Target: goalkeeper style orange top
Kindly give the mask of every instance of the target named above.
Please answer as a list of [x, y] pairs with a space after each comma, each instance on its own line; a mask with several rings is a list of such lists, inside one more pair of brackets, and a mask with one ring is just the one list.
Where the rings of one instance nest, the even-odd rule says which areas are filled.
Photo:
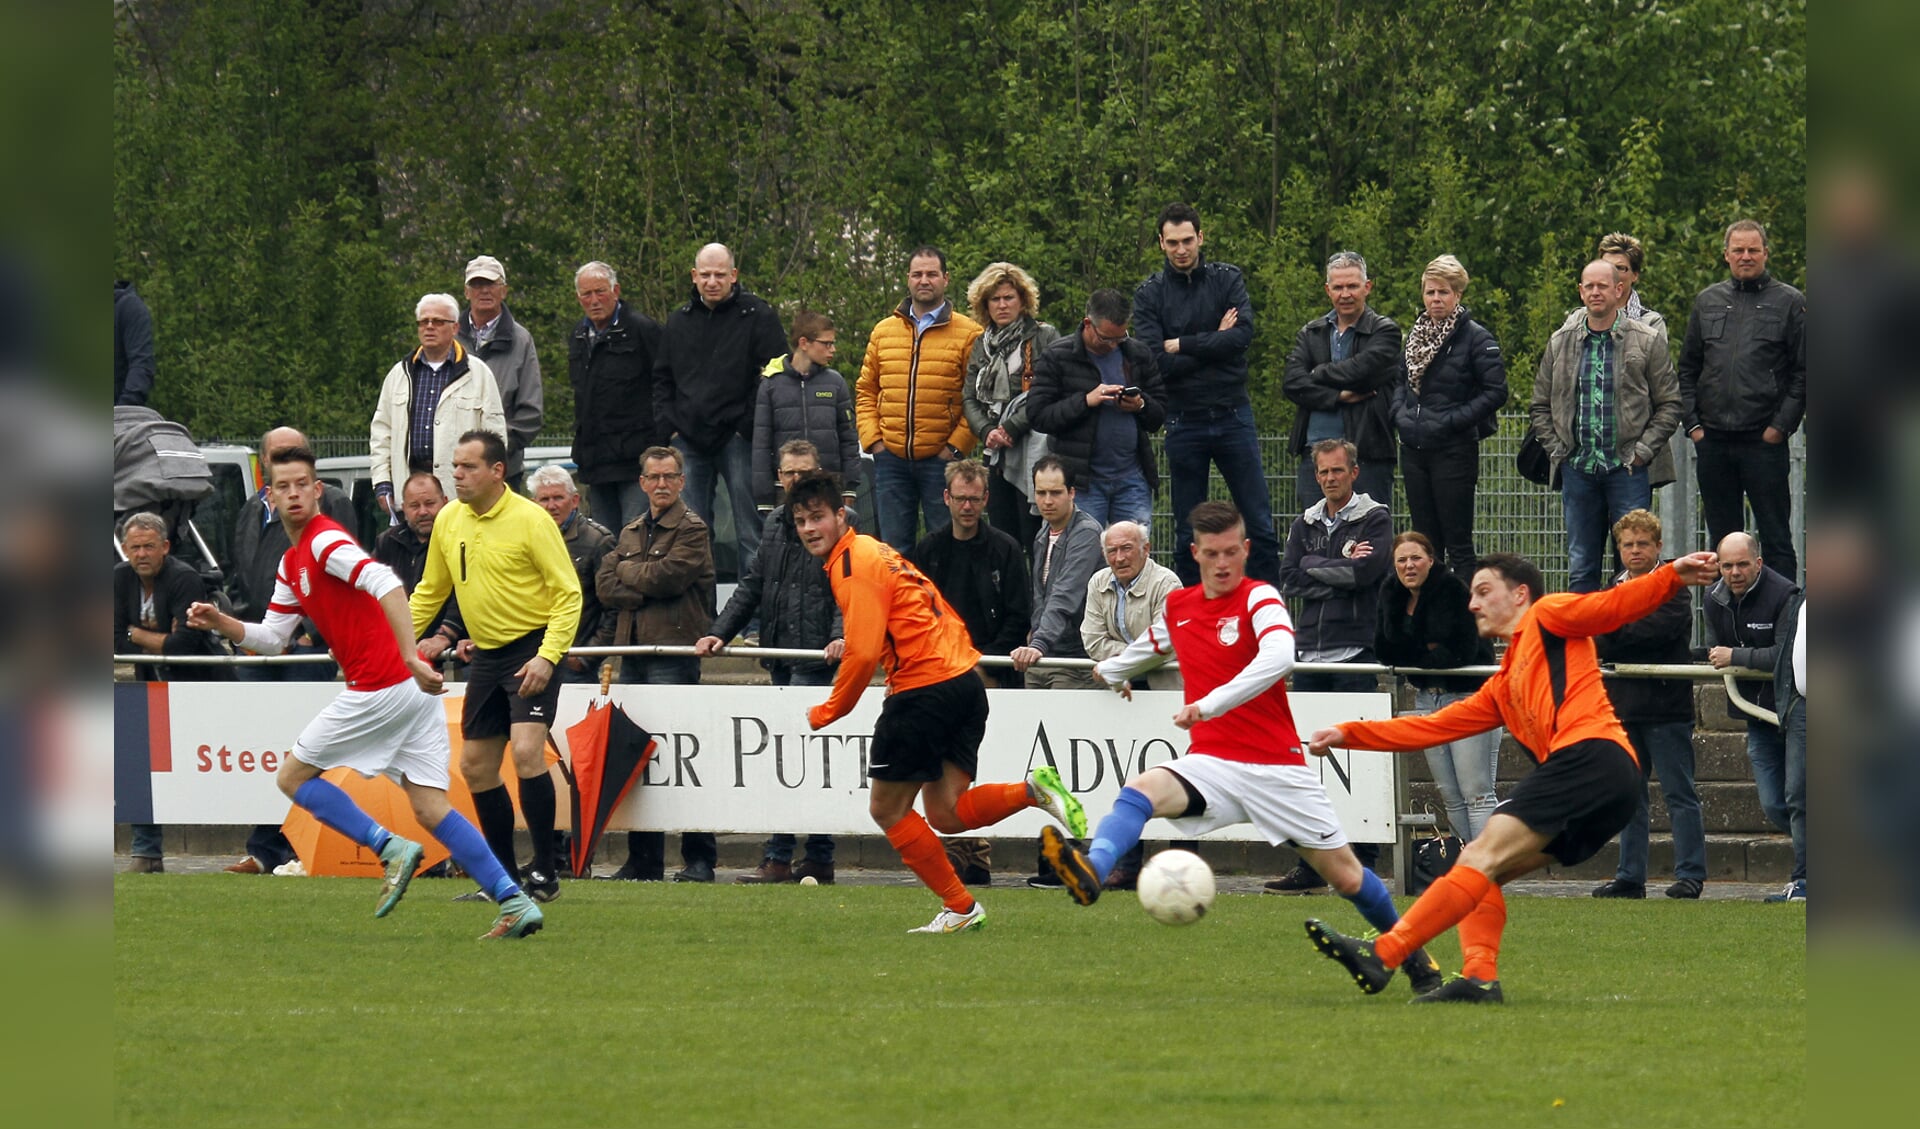
[[981, 656], [972, 644], [968, 628], [931, 581], [890, 546], [870, 536], [848, 530], [829, 553], [826, 568], [834, 598], [842, 611], [845, 649], [828, 702], [809, 710], [809, 721], [817, 729], [851, 712], [869, 683], [876, 665], [884, 663], [889, 693], [932, 685], [973, 671]]
[[1640, 577], [1596, 593], [1548, 595], [1534, 604], [1523, 617], [1498, 670], [1474, 695], [1427, 716], [1342, 724], [1348, 748], [1392, 751], [1429, 747], [1504, 725], [1538, 762], [1544, 762], [1555, 751], [1587, 739], [1611, 740], [1638, 758], [1604, 691], [1593, 638], [1647, 615], [1665, 603], [1684, 584], [1669, 562]]

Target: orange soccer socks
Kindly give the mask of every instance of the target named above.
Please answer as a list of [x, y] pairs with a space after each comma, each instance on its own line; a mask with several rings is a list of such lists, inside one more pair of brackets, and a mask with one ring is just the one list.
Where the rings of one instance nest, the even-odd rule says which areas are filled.
[[975, 902], [951, 865], [941, 840], [918, 812], [909, 810], [907, 814], [886, 830], [886, 836], [903, 860], [928, 888], [940, 896], [947, 909], [963, 914], [971, 911]]
[[971, 830], [991, 826], [1032, 805], [1027, 783], [992, 783], [975, 785], [961, 795], [955, 805], [955, 813], [966, 829]]
[[[1455, 865], [1450, 871], [1434, 882], [1408, 910], [1395, 927], [1374, 941], [1374, 951], [1388, 968], [1398, 967], [1413, 950], [1424, 945], [1474, 912], [1494, 886], [1484, 873], [1464, 865]], [[1500, 921], [1504, 923], [1504, 901], [1499, 903]]]
[[1463, 951], [1463, 975], [1484, 981], [1498, 980], [1497, 961], [1506, 915], [1503, 895], [1498, 885], [1490, 885], [1486, 894], [1473, 910], [1459, 923], [1459, 936]]

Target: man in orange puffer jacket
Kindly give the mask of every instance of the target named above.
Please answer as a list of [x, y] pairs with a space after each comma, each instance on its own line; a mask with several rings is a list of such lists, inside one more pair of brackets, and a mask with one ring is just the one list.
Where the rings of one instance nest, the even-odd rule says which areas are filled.
[[875, 327], [869, 338], [855, 392], [861, 447], [874, 457], [874, 484], [880, 537], [903, 554], [917, 542], [920, 518], [929, 534], [948, 524], [949, 518], [943, 499], [945, 463], [965, 456], [977, 443], [964, 418], [961, 393], [968, 357], [982, 329], [976, 322], [954, 311], [946, 298], [949, 276], [943, 251], [924, 245], [910, 253], [908, 277], [909, 297]]

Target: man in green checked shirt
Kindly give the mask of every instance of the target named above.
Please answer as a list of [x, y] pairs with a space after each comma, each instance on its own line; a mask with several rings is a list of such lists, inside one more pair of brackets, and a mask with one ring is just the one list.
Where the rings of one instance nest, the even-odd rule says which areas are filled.
[[1681, 419], [1681, 400], [1665, 334], [1621, 314], [1631, 287], [1610, 262], [1597, 259], [1582, 269], [1579, 290], [1586, 316], [1563, 325], [1548, 341], [1536, 378], [1530, 409], [1531, 428], [1551, 458], [1554, 477], [1560, 485], [1568, 545], [1570, 591], [1593, 592], [1601, 587], [1607, 534], [1615, 520], [1634, 509], [1651, 508], [1652, 489], [1675, 479], [1669, 442]]

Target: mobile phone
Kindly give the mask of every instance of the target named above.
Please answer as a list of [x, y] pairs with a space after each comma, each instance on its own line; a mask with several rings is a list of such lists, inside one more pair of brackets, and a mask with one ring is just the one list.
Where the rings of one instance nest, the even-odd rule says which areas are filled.
[[1142, 396], [1142, 390], [1137, 386], [1128, 386], [1123, 389], [1121, 394], [1123, 398], [1137, 398]]

